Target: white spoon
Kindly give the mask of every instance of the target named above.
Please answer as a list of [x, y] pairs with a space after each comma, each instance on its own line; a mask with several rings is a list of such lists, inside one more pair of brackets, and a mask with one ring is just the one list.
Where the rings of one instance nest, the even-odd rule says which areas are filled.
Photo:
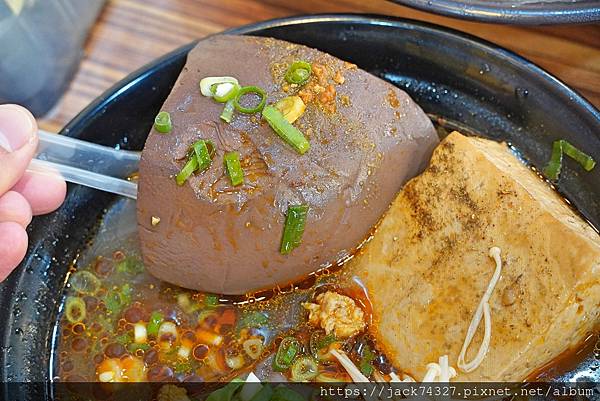
[[60, 174], [66, 181], [135, 199], [137, 198], [137, 183], [126, 178], [137, 172], [141, 152], [121, 150], [71, 138], [66, 136], [46, 132], [39, 130], [39, 145], [38, 152], [28, 167], [28, 171], [50, 174]]

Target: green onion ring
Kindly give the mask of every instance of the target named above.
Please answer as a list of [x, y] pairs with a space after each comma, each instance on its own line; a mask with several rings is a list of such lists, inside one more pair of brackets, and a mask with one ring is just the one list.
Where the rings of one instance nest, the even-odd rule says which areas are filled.
[[292, 337], [285, 337], [281, 342], [279, 346], [275, 356], [273, 360], [273, 366], [274, 370], [282, 372], [288, 370], [296, 356], [301, 350], [301, 346], [299, 342], [296, 338]]
[[165, 134], [168, 133], [172, 130], [172, 124], [171, 117], [169, 113], [165, 111], [161, 111], [155, 116], [154, 126], [157, 132]]
[[67, 298], [65, 306], [65, 315], [68, 321], [73, 324], [80, 322], [84, 320], [86, 316], [86, 305], [82, 298], [71, 296]]
[[308, 381], [314, 378], [319, 374], [318, 365], [311, 357], [307, 356], [302, 356], [296, 359], [291, 367], [291, 380], [295, 382], [303, 382]]
[[[213, 99], [217, 102], [221, 103], [225, 103], [228, 101], [233, 99], [241, 88], [240, 85], [226, 82], [228, 83], [224, 83], [214, 84], [211, 88], [211, 90], [213, 94]], [[219, 85], [223, 85], [224, 84], [231, 84], [232, 88], [224, 95], [223, 96], [219, 96], [216, 94], [216, 90]]]
[[[238, 92], [233, 100], [233, 104], [236, 110], [242, 113], [251, 114], [256, 113], [262, 111], [265, 106], [267, 96], [264, 90], [258, 87], [254, 86], [246, 86], [241, 88], [240, 88]], [[248, 94], [257, 94], [260, 98], [260, 102], [254, 107], [244, 107], [239, 103], [242, 97]]]
[[296, 61], [290, 66], [285, 75], [285, 79], [288, 83], [301, 85], [307, 82], [311, 75], [312, 71], [311, 64], [305, 61]]

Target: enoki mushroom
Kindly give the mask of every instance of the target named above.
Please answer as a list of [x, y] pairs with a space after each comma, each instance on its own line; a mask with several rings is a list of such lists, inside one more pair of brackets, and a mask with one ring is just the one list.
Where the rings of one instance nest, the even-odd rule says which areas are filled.
[[[489, 256], [495, 260], [496, 266], [494, 273], [472, 319], [467, 331], [466, 337], [457, 361], [458, 368], [467, 373], [476, 369], [482, 362], [488, 352], [491, 336], [491, 316], [489, 300], [496, 285], [500, 277], [502, 268], [501, 251], [499, 247], [492, 247], [489, 251]], [[484, 334], [482, 342], [475, 358], [470, 362], [466, 362], [465, 358], [467, 350], [472, 341], [474, 336], [481, 321], [482, 315], [484, 319]]]

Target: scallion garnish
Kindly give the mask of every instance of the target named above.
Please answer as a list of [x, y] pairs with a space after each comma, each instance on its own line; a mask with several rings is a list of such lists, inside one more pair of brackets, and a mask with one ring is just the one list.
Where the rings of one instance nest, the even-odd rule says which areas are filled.
[[229, 152], [224, 155], [224, 161], [228, 175], [229, 175], [231, 182], [233, 186], [238, 186], [244, 182], [244, 174], [241, 166], [238, 152]]
[[318, 366], [314, 359], [308, 356], [301, 356], [295, 360], [291, 367], [291, 377], [292, 381], [297, 382], [303, 382], [308, 381], [316, 377], [319, 373]]
[[234, 99], [240, 89], [240, 85], [227, 82], [228, 83], [215, 84], [211, 89], [213, 96], [214, 100], [220, 103], [225, 103], [230, 100]]
[[227, 101], [224, 107], [223, 111], [220, 116], [221, 119], [228, 123], [231, 123], [235, 109], [233, 100], [228, 100], [230, 101]]
[[161, 312], [157, 311], [155, 311], [151, 313], [150, 318], [148, 322], [147, 329], [147, 334], [153, 336], [157, 336], [158, 332], [158, 330], [160, 326], [164, 320], [164, 316]]
[[172, 124], [171, 117], [169, 113], [165, 111], [161, 111], [156, 115], [154, 123], [155, 130], [161, 133], [169, 133], [172, 129]]
[[203, 78], [200, 82], [200, 89], [203, 96], [209, 97], [214, 97], [213, 87], [220, 84], [227, 83], [238, 85], [239, 83], [237, 79], [233, 77], [225, 76], [219, 77], [207, 77]]
[[305, 227], [308, 209], [309, 209], [308, 205], [290, 205], [287, 211], [284, 229], [281, 242], [280, 253], [284, 255], [289, 254], [294, 249], [300, 245]]
[[305, 61], [296, 61], [290, 66], [285, 75], [285, 79], [288, 83], [301, 85], [308, 81], [310, 77], [312, 71], [311, 64]]
[[198, 168], [198, 162], [195, 156], [189, 158], [187, 162], [180, 172], [176, 175], [176, 181], [177, 185], [182, 186], [187, 180]]
[[273, 106], [266, 106], [262, 113], [263, 117], [280, 137], [300, 154], [303, 154], [310, 149], [310, 144], [301, 131], [288, 122], [282, 113]]
[[294, 359], [301, 349], [301, 345], [297, 339], [293, 337], [284, 337], [280, 344], [273, 360], [273, 366], [274, 370], [282, 372], [290, 368]]
[[[198, 168], [201, 172], [206, 169], [210, 166], [212, 160], [211, 153], [214, 152], [214, 145], [209, 141], [199, 140], [193, 144], [194, 154], [198, 163]], [[212, 152], [208, 149], [210, 145]]]
[[562, 167], [563, 159], [563, 154], [565, 154], [579, 163], [587, 172], [594, 168], [596, 163], [592, 157], [581, 151], [565, 140], [558, 140], [553, 143], [553, 149], [550, 161], [544, 169], [543, 172], [550, 180], [558, 180]]
[[[251, 114], [262, 111], [266, 103], [266, 98], [267, 96], [264, 90], [258, 87], [254, 86], [246, 86], [239, 89], [234, 99], [234, 105], [235, 109], [242, 113]], [[240, 101], [242, 97], [249, 94], [254, 94], [260, 97], [260, 101], [256, 106], [252, 107], [245, 107], [240, 104]]]
[[180, 172], [176, 175], [176, 183], [180, 186], [184, 184], [188, 180], [191, 175], [197, 171], [202, 171], [206, 169], [210, 166], [214, 152], [214, 145], [211, 141], [199, 140], [192, 145], [190, 150], [188, 153], [188, 160]]
[[71, 296], [67, 298], [65, 308], [65, 314], [69, 322], [74, 324], [80, 322], [84, 320], [86, 316], [86, 305], [82, 298]]
[[587, 171], [591, 171], [595, 167], [596, 163], [592, 157], [576, 148], [572, 144], [565, 140], [561, 140], [562, 144], [563, 151], [566, 155], [570, 157], [576, 161]]

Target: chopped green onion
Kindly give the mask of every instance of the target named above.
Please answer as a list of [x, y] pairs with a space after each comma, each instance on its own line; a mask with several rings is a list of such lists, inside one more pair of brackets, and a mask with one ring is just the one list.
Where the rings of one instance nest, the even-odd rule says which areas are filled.
[[565, 154], [579, 163], [587, 172], [594, 168], [596, 163], [592, 157], [581, 151], [565, 140], [558, 140], [553, 143], [553, 149], [550, 161], [544, 169], [543, 172], [550, 180], [558, 180], [562, 167], [563, 159], [563, 154]]
[[285, 79], [288, 83], [301, 85], [307, 82], [311, 75], [312, 70], [311, 66], [312, 65], [305, 61], [296, 61], [290, 66], [285, 75]]
[[213, 307], [218, 305], [219, 303], [219, 298], [217, 295], [213, 294], [206, 294], [204, 300], [205, 305], [208, 306]]
[[199, 140], [192, 145], [194, 151], [195, 157], [198, 163], [198, 170], [203, 171], [210, 167], [211, 161], [212, 163], [211, 153], [214, 154], [214, 145], [211, 141]]
[[287, 121], [283, 114], [273, 106], [266, 106], [262, 113], [263, 117], [273, 129], [282, 139], [296, 150], [300, 155], [305, 153], [309, 150], [310, 145], [303, 133]]
[[80, 293], [87, 295], [94, 295], [98, 292], [101, 287], [101, 283], [99, 279], [92, 273], [88, 271], [78, 271], [70, 277], [69, 282], [71, 288]]
[[198, 140], [191, 146], [191, 150], [188, 154], [188, 160], [180, 172], [176, 175], [176, 183], [180, 186], [186, 182], [192, 174], [199, 170], [202, 171], [206, 170], [210, 165], [215, 152], [214, 144], [209, 140]]
[[596, 163], [592, 157], [576, 148], [572, 144], [565, 140], [561, 140], [564, 153], [576, 161], [587, 171], [591, 171], [595, 167]]
[[273, 369], [281, 372], [286, 371], [291, 365], [294, 359], [299, 352], [301, 347], [300, 343], [296, 338], [292, 337], [285, 337], [280, 344], [275, 356], [273, 360]]
[[[254, 86], [247, 86], [240, 88], [234, 99], [234, 106], [236, 110], [242, 113], [249, 114], [260, 112], [265, 107], [266, 101], [267, 96], [264, 90], [258, 87]], [[254, 107], [245, 107], [240, 104], [240, 101], [242, 97], [249, 94], [255, 94], [260, 97], [259, 103]]]
[[165, 111], [160, 111], [156, 117], [155, 116], [154, 126], [156, 130], [157, 131], [161, 133], [167, 133], [171, 132], [172, 128], [172, 124], [171, 117], [169, 113]]
[[309, 209], [307, 205], [293, 205], [288, 207], [284, 229], [281, 244], [280, 253], [284, 255], [289, 254], [294, 249], [300, 245], [305, 226], [308, 209]]
[[238, 84], [228, 83], [222, 83], [220, 84], [216, 84], [212, 86], [211, 90], [213, 94], [213, 99], [220, 103], [224, 103], [235, 98], [235, 97], [241, 88]]
[[238, 331], [244, 328], [252, 328], [261, 327], [265, 325], [268, 321], [268, 316], [265, 312], [256, 311], [249, 313], [245, 314], [239, 319], [238, 324]]
[[231, 123], [235, 109], [233, 100], [228, 100], [230, 101], [227, 101], [224, 107], [223, 111], [220, 116], [220, 118], [224, 121], [228, 123]]
[[128, 284], [124, 284], [120, 289], [116, 290], [112, 290], [108, 291], [104, 298], [104, 302], [106, 307], [111, 313], [116, 314], [120, 312], [121, 310], [131, 302], [131, 295], [132, 289]]
[[68, 321], [73, 324], [80, 322], [84, 320], [86, 316], [86, 305], [82, 298], [72, 296], [67, 298], [65, 306], [65, 314]]
[[192, 365], [188, 362], [178, 362], [175, 366], [175, 373], [187, 373], [191, 372], [192, 368]]
[[151, 348], [149, 344], [144, 343], [140, 344], [136, 343], [131, 343], [127, 345], [127, 348], [130, 353], [134, 353], [138, 350], [140, 349], [144, 351], [146, 351], [150, 349]]
[[212, 89], [214, 85], [226, 83], [230, 83], [236, 85], [240, 84], [237, 79], [233, 77], [222, 76], [220, 77], [206, 77], [201, 80], [199, 85], [202, 95], [209, 97], [213, 97], [214, 93]]
[[139, 274], [144, 271], [144, 266], [141, 260], [138, 257], [130, 256], [117, 263], [116, 269], [117, 267], [117, 272], [124, 273], [131, 275], [135, 275]]
[[368, 344], [365, 344], [362, 354], [362, 356], [359, 362], [359, 369], [365, 376], [369, 377], [373, 373], [374, 369], [372, 363], [376, 356], [374, 352], [371, 349]]
[[256, 360], [262, 355], [263, 347], [263, 341], [259, 338], [251, 338], [243, 342], [243, 348], [246, 353], [251, 359]]
[[133, 342], [133, 336], [130, 330], [116, 337], [115, 338], [116, 342], [126, 347]]
[[336, 341], [336, 337], [332, 334], [326, 335], [322, 332], [318, 331], [314, 331], [311, 335], [309, 342], [309, 346], [311, 353], [314, 357], [318, 357], [321, 350], [327, 347]]
[[308, 381], [314, 378], [318, 375], [318, 365], [311, 357], [303, 356], [296, 359], [291, 368], [291, 377], [292, 381], [297, 382], [303, 382]]
[[224, 160], [227, 172], [231, 180], [232, 186], [238, 186], [244, 182], [244, 174], [241, 166], [238, 152], [229, 152], [224, 155]]
[[187, 180], [198, 168], [198, 162], [196, 157], [191, 157], [187, 162], [181, 171], [176, 175], [176, 181], [177, 185], [182, 186]]
[[562, 166], [563, 154], [562, 145], [561, 141], [555, 141], [553, 144], [553, 149], [550, 161], [543, 171], [546, 176], [552, 180], [557, 180], [561, 170]]
[[157, 336], [158, 332], [160, 326], [164, 320], [164, 317], [162, 313], [158, 311], [155, 311], [151, 313], [149, 321], [147, 325], [147, 333], [148, 335]]

